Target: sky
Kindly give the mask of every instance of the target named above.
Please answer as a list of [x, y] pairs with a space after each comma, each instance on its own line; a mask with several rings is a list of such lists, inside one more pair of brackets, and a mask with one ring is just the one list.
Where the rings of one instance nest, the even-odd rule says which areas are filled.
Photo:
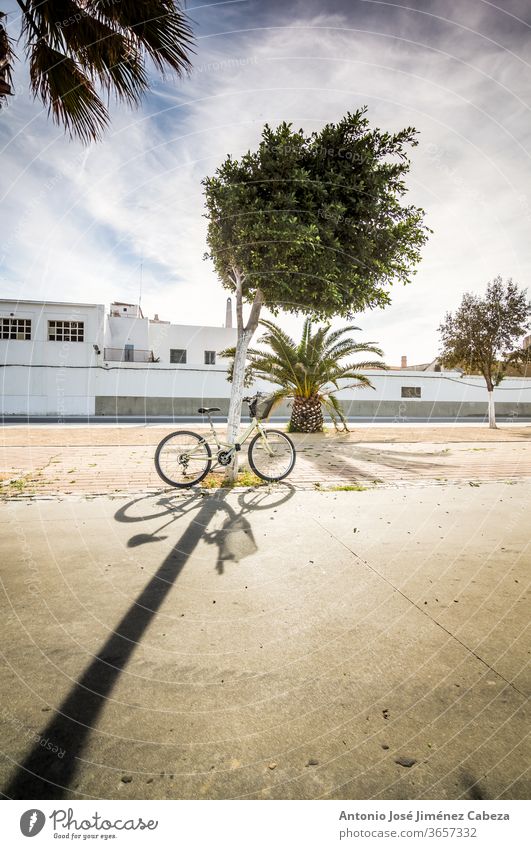
[[[407, 354], [409, 363], [429, 362], [439, 351], [437, 327], [447, 311], [457, 308], [464, 291], [484, 292], [488, 281], [499, 274], [527, 288], [531, 270], [531, 4], [526, 0], [404, 0], [326, 0], [241, 0], [198, 5], [186, 2], [196, 39], [192, 73], [183, 79], [152, 73], [152, 90], [138, 111], [110, 102], [112, 123], [102, 142], [87, 147], [66, 137], [28, 93], [26, 66], [19, 61], [15, 77], [16, 95], [0, 113], [0, 297], [109, 303], [114, 300], [142, 303], [143, 314], [183, 324], [223, 325], [226, 294], [204, 254], [207, 248], [201, 179], [213, 173], [229, 152], [236, 157], [257, 145], [263, 125], [287, 121], [309, 133], [366, 104], [371, 125], [393, 132], [411, 124], [419, 131], [419, 145], [413, 150], [407, 200], [425, 209], [427, 224], [433, 231], [411, 284], [391, 288], [392, 305], [355, 316], [360, 340], [378, 342], [391, 366]], [[3, 0], [10, 35], [18, 35], [18, 8], [13, 0]], [[282, 315], [277, 319], [291, 334], [298, 334], [303, 318]]]

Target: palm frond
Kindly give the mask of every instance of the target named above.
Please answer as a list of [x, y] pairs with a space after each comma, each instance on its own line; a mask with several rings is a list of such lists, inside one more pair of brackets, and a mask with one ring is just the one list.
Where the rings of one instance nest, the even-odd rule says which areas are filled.
[[37, 41], [32, 47], [30, 59], [30, 71], [31, 87], [34, 95], [39, 97], [47, 107], [55, 122], [64, 125], [70, 135], [77, 136], [87, 143], [98, 138], [108, 123], [108, 113], [103, 103], [97, 94], [91, 81], [80, 69], [74, 60], [63, 55], [42, 41]]
[[277, 325], [273, 322], [262, 318], [259, 323], [261, 327], [265, 327], [268, 333], [264, 334], [264, 338], [269, 342], [270, 337], [276, 344], [281, 343], [284, 348], [296, 350], [297, 346], [294, 340]]
[[306, 318], [304, 322], [301, 340], [297, 349], [297, 356], [302, 359], [305, 355], [307, 348], [308, 342], [311, 335], [311, 329], [312, 323], [310, 318]]
[[321, 397], [322, 404], [329, 413], [335, 428], [337, 431], [339, 429], [337, 423], [338, 419], [342, 422], [344, 431], [349, 431], [348, 425], [342, 406], [338, 400], [333, 394], [327, 393]]
[[362, 329], [360, 327], [352, 325], [347, 325], [329, 333], [327, 339], [327, 345], [331, 346], [338, 340], [347, 333], [360, 331]]
[[354, 354], [363, 353], [372, 353], [379, 357], [383, 356], [382, 349], [372, 343], [357, 343], [350, 339], [346, 339], [336, 343], [332, 346], [326, 348], [323, 352], [323, 358], [335, 358], [337, 359]]
[[339, 385], [337, 381], [332, 381], [336, 387], [334, 390], [329, 390], [329, 394], [332, 394], [338, 391], [354, 388], [368, 388], [375, 389], [375, 388], [371, 380], [365, 375], [361, 373], [352, 372], [342, 376], [342, 380], [351, 380], [355, 382]]
[[0, 11], [0, 109], [4, 99], [14, 93], [11, 89], [12, 83], [12, 65], [15, 57], [12, 49], [11, 42], [4, 25], [5, 14]]
[[131, 32], [149, 56], [159, 71], [163, 72], [167, 64], [180, 76], [189, 71], [191, 67], [189, 56], [193, 42], [192, 32], [187, 16], [174, 0], [145, 0], [141, 3], [136, 0], [121, 0], [115, 3], [108, 0], [89, 0], [90, 12], [99, 20], [110, 21], [124, 30]]
[[181, 76], [191, 68], [189, 56], [192, 51], [192, 33], [189, 21], [178, 0], [16, 0], [22, 10], [22, 30], [30, 65], [30, 83], [33, 93], [41, 99], [57, 123], [63, 124], [71, 136], [76, 136], [87, 142], [100, 138], [108, 122], [108, 113], [96, 87], [131, 105], [137, 105], [149, 87], [148, 58], [161, 73], [168, 67]]

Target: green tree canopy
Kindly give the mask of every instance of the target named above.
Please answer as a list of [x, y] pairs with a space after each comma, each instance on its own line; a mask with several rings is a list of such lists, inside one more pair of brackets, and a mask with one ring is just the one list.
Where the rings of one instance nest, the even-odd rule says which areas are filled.
[[224, 286], [235, 292], [241, 278], [243, 299], [251, 302], [257, 297], [273, 311], [304, 312], [321, 319], [335, 315], [349, 316], [368, 307], [385, 306], [390, 300], [388, 288], [394, 282], [409, 282], [429, 231], [423, 223], [423, 210], [401, 202], [406, 192], [404, 178], [410, 165], [406, 150], [417, 145], [416, 131], [411, 127], [394, 134], [370, 128], [365, 107], [308, 136], [283, 122], [276, 130], [266, 125], [258, 149], [236, 160], [229, 156], [212, 177], [204, 180], [208, 217], [208, 243], [215, 268]]
[[[148, 61], [160, 72], [170, 68], [180, 75], [189, 69], [192, 38], [189, 22], [178, 0], [17, 0], [21, 13], [21, 38], [28, 58], [31, 90], [47, 107], [55, 122], [63, 125], [70, 134], [87, 142], [98, 139], [109, 122], [108, 109], [99, 93], [112, 94], [119, 100], [136, 106], [149, 88]], [[12, 66], [15, 56], [5, 32], [0, 29], [0, 101], [11, 93]]]

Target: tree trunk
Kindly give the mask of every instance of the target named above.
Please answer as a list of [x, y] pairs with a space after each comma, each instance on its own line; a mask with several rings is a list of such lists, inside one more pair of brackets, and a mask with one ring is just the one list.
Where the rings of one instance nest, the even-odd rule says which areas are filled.
[[[248, 331], [244, 330], [241, 336], [239, 335], [237, 342], [234, 361], [232, 387], [229, 409], [227, 431], [227, 441], [231, 443], [235, 442], [240, 428], [242, 402], [244, 391], [244, 383], [247, 352], [252, 335]], [[228, 478], [232, 481], [236, 480], [238, 472], [238, 454], [236, 453], [232, 464], [228, 471]]]
[[[243, 323], [243, 276], [237, 269], [233, 269], [233, 277], [236, 289], [236, 310], [238, 334], [233, 371], [232, 387], [227, 426], [227, 442], [235, 443], [240, 427], [242, 402], [244, 391], [245, 372], [247, 351], [253, 335], [258, 325], [259, 317], [263, 299], [261, 291], [257, 290], [251, 309], [249, 319], [245, 327]], [[233, 462], [227, 469], [227, 477], [233, 483], [237, 478], [239, 463], [238, 453], [235, 453]]]
[[495, 414], [495, 408], [494, 393], [493, 389], [489, 389], [488, 392], [489, 399], [488, 400], [488, 412], [489, 428], [493, 429], [497, 428]]
[[290, 432], [314, 433], [323, 431], [323, 418], [321, 402], [317, 396], [313, 396], [309, 398], [305, 398], [301, 396], [295, 396], [293, 406], [289, 427]]

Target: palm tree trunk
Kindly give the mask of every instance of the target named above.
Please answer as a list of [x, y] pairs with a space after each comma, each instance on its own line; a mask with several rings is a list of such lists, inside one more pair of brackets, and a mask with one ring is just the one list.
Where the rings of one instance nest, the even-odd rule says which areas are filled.
[[323, 420], [322, 409], [320, 399], [316, 396], [305, 398], [301, 396], [295, 396], [293, 406], [289, 427], [290, 432], [297, 432], [308, 433], [321, 432], [323, 429]]

